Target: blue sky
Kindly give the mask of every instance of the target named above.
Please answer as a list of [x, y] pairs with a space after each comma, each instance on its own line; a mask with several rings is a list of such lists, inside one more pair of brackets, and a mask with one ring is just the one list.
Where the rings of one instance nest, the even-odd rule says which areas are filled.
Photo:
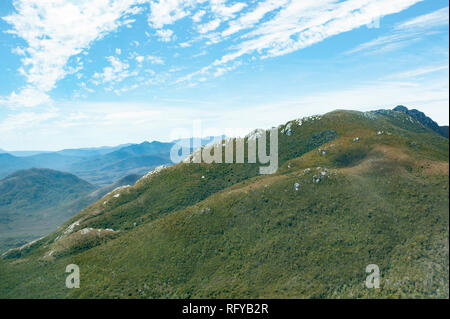
[[156, 140], [168, 141], [180, 134], [189, 134], [194, 121], [201, 120], [204, 134], [242, 135], [255, 128], [268, 128], [295, 118], [341, 109], [370, 110], [380, 108], [391, 108], [399, 104], [420, 109], [442, 125], [448, 124], [448, 47], [449, 1], [433, 0], [263, 0], [257, 1], [151, 0], [3, 0], [0, 5], [0, 136], [0, 148], [10, 150], [55, 149], [109, 145]]

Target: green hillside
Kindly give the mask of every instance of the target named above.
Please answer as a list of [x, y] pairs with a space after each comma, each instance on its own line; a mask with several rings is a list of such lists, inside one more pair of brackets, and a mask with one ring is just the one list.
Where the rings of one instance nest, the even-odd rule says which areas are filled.
[[89, 181], [95, 185], [104, 186], [111, 184], [127, 175], [134, 174], [144, 174], [149, 171], [160, 165], [170, 163], [169, 153], [173, 143], [165, 143], [155, 141], [151, 142], [144, 142], [140, 144], [133, 144], [103, 155], [90, 157], [90, 158], [74, 163], [67, 169], [78, 176]]
[[[448, 139], [444, 138], [409, 115], [399, 111], [382, 110], [371, 112], [338, 111], [293, 121], [279, 127], [279, 169], [275, 175], [259, 175], [258, 164], [180, 164], [159, 170], [140, 179], [135, 186], [117, 189], [69, 220], [50, 235], [36, 242], [5, 253], [0, 263], [0, 297], [67, 298], [396, 298], [448, 298], [449, 269], [448, 260], [449, 209], [448, 196]], [[65, 266], [72, 263], [77, 264], [81, 272], [81, 289], [65, 288]], [[366, 268], [370, 264], [378, 264], [381, 272], [381, 289], [372, 290], [365, 288]]]
[[133, 185], [143, 175], [128, 175], [113, 184], [98, 188], [71, 174], [47, 169], [31, 169], [16, 172], [0, 181], [0, 253], [12, 248], [18, 247], [49, 233], [81, 210], [87, 207], [115, 189], [127, 185]]
[[30, 169], [18, 171], [0, 180], [0, 251], [23, 244], [40, 236], [47, 234], [73, 215], [78, 211], [93, 202], [83, 203], [78, 201], [96, 188], [91, 184], [71, 174], [47, 169]]

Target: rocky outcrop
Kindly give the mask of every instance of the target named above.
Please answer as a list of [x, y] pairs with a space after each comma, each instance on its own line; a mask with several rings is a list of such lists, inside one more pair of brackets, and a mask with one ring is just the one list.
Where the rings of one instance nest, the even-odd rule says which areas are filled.
[[406, 114], [410, 116], [420, 122], [420, 123], [434, 131], [440, 135], [445, 137], [448, 138], [449, 136], [449, 131], [448, 126], [440, 126], [434, 121], [430, 118], [426, 116], [423, 112], [419, 111], [416, 109], [412, 109], [410, 110], [406, 107], [402, 105], [399, 105], [392, 110], [396, 111], [401, 112]]

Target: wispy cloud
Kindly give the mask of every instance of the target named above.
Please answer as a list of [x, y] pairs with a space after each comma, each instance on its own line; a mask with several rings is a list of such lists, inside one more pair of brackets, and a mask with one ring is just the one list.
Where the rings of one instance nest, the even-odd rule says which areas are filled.
[[[16, 12], [2, 18], [13, 27], [7, 32], [25, 40], [26, 46], [16, 51], [23, 55], [20, 71], [25, 77], [28, 84], [17, 92], [13, 92], [11, 96], [0, 99], [1, 103], [10, 106], [36, 106], [48, 100], [48, 92], [55, 88], [57, 82], [73, 71], [68, 65], [70, 58], [79, 54], [93, 42], [102, 38], [108, 33], [116, 30], [119, 26], [133, 22], [125, 19], [127, 16], [138, 13], [141, 9], [135, 5], [144, 2], [142, 0], [92, 1], [87, 0], [73, 1], [61, 0], [55, 1], [25, 0], [15, 0], [14, 5]], [[28, 98], [32, 90], [39, 98], [32, 100]], [[81, 68], [81, 63], [76, 66]]]
[[419, 29], [433, 28], [436, 27], [445, 26], [449, 24], [449, 6], [444, 8], [440, 9], [428, 14], [422, 15], [404, 22], [397, 25], [394, 29], [401, 30], [409, 30], [418, 28]]
[[435, 66], [427, 66], [413, 69], [389, 75], [389, 76], [385, 77], [385, 79], [409, 79], [431, 74], [439, 71], [448, 70], [449, 68], [448, 63], [446, 64]]
[[60, 114], [56, 109], [52, 109], [41, 112], [28, 112], [30, 111], [16, 113], [8, 115], [6, 119], [0, 123], [0, 132], [3, 134], [10, 134], [18, 131], [22, 129], [39, 126], [48, 121], [54, 119], [58, 118]]
[[150, 1], [150, 14], [148, 18], [148, 21], [151, 26], [156, 29], [161, 29], [166, 25], [170, 25], [186, 16], [190, 14], [189, 8], [192, 8], [196, 1], [184, 0], [161, 0], [159, 1]]
[[381, 51], [386, 51], [398, 48], [420, 40], [423, 37], [431, 33], [434, 28], [448, 25], [449, 21], [449, 8], [447, 7], [428, 14], [422, 15], [398, 24], [393, 28], [393, 32], [386, 36], [382, 36], [362, 44], [347, 52], [347, 54], [351, 54], [363, 51], [367, 51], [369, 50], [374, 53], [377, 53]]
[[38, 89], [31, 85], [27, 85], [21, 89], [18, 93], [12, 92], [9, 96], [5, 97], [0, 97], [0, 105], [4, 105], [12, 109], [15, 109], [23, 107], [34, 107], [40, 105], [47, 104], [51, 102], [50, 96], [41, 90]]
[[[240, 105], [231, 105], [214, 108], [215, 102], [204, 100], [171, 100], [166, 103], [128, 103], [126, 113], [121, 102], [90, 103], [63, 105], [65, 111], [47, 110], [43, 113], [31, 112], [22, 112], [9, 116], [0, 123], [0, 145], [7, 149], [33, 148], [52, 149], [64, 147], [80, 147], [117, 144], [131, 142], [137, 142], [151, 139], [168, 140], [172, 128], [183, 128], [190, 129], [193, 120], [203, 119], [206, 127], [214, 127], [220, 134], [235, 129], [245, 128], [244, 134], [257, 127], [268, 128], [293, 119], [314, 114], [321, 114], [337, 109], [350, 109], [366, 111], [382, 108], [392, 108], [399, 104], [420, 109], [443, 125], [448, 125], [448, 76], [444, 75], [436, 80], [411, 79], [407, 82], [403, 81], [386, 81], [382, 79], [363, 83], [343, 89], [328, 89], [318, 92], [282, 98], [270, 99], [263, 103], [248, 103], [245, 108]], [[196, 105], [196, 108], [186, 108], [185, 105]], [[18, 131], [22, 137], [17, 141]], [[168, 108], [167, 104], [176, 105]]]
[[363, 43], [352, 49], [344, 53], [347, 54], [353, 54], [364, 51], [367, 51], [371, 53], [377, 53], [391, 51], [403, 47], [419, 40], [418, 37], [423, 36], [423, 33], [412, 32], [396, 32], [398, 33], [390, 34], [385, 36], [381, 36], [377, 38], [367, 42]]
[[[252, 27], [268, 13], [272, 11], [276, 12], [273, 17], [267, 21], [260, 23], [246, 33], [241, 35], [242, 40], [232, 48], [232, 52], [223, 56], [210, 65], [179, 80], [193, 81], [197, 75], [204, 79], [205, 74], [216, 74], [218, 69], [246, 55], [256, 55], [262, 58], [269, 58], [284, 55], [310, 46], [332, 36], [358, 28], [365, 25], [369, 25], [383, 16], [399, 12], [423, 0], [400, 0], [396, 1], [384, 0], [350, 0], [339, 2], [332, 0], [318, 0], [314, 1], [268, 1], [266, 7], [258, 7], [254, 10], [241, 16], [238, 20], [231, 21], [228, 28], [221, 33], [224, 37], [243, 29]], [[222, 40], [218, 38], [216, 42]]]
[[163, 29], [165, 30], [159, 29], [161, 30], [157, 30], [156, 33], [160, 40], [161, 41], [166, 42], [170, 42], [173, 38], [173, 31], [169, 29]]
[[[25, 76], [26, 84], [6, 97], [0, 97], [0, 103], [11, 107], [34, 106], [51, 101], [50, 93], [61, 79], [84, 68], [82, 53], [86, 53], [91, 45], [122, 26], [129, 26], [135, 22], [131, 17], [143, 12], [148, 5], [147, 17], [148, 29], [144, 30], [146, 39], [174, 43], [173, 48], [186, 48], [200, 43], [200, 54], [215, 52], [211, 59], [198, 59], [198, 69], [191, 69], [177, 79], [173, 79], [172, 83], [192, 85], [225, 74], [250, 60], [265, 59], [285, 55], [309, 47], [330, 37], [368, 25], [384, 16], [402, 11], [423, 0], [307, 0], [303, 1], [285, 0], [235, 1], [219, 0], [82, 0], [78, 1], [66, 0], [45, 1], [35, 0], [14, 0], [15, 13], [3, 18], [13, 27], [8, 32], [24, 40], [26, 45], [16, 48], [15, 52], [22, 56], [22, 65], [19, 71]], [[137, 88], [139, 83], [129, 83], [122, 88], [112, 88], [111, 84], [119, 83], [138, 74], [133, 63], [141, 65], [146, 62], [163, 65], [164, 61], [153, 56], [153, 52], [143, 52], [146, 42], [130, 38], [127, 42], [139, 53], [125, 59], [126, 48], [121, 48], [107, 54], [110, 65], [94, 72], [93, 81], [97, 84], [103, 84], [112, 91], [120, 92]], [[390, 50], [414, 41], [418, 32], [448, 23], [448, 7], [396, 25], [391, 34], [360, 45], [347, 53], [371, 50]], [[180, 28], [174, 24], [183, 19], [185, 24]], [[207, 50], [216, 44], [221, 50]], [[140, 83], [155, 83], [151, 78]], [[170, 49], [169, 43], [158, 43], [167, 46], [166, 50]], [[178, 56], [179, 51], [171, 56]], [[191, 49], [189, 57], [193, 57]], [[151, 72], [159, 72], [157, 68]]]
[[268, 0], [258, 4], [255, 9], [242, 15], [237, 19], [230, 22], [228, 28], [222, 32], [222, 36], [228, 36], [245, 29], [251, 28], [263, 18], [266, 14], [275, 10], [287, 4], [290, 1], [284, 0]]
[[[129, 68], [130, 67], [128, 63], [122, 61], [116, 57], [112, 56], [105, 58], [110, 62], [111, 66], [105, 67], [102, 73], [95, 73], [93, 77], [94, 81], [93, 82], [97, 85], [101, 83], [105, 84], [107, 83], [114, 84], [122, 81], [127, 78], [133, 76], [135, 76], [139, 73], [136, 71], [130, 71]], [[141, 58], [144, 59], [144, 57]]]

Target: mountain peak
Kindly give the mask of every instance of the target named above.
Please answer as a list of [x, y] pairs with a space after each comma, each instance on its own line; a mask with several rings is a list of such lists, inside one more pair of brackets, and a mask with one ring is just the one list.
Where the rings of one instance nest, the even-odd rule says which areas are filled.
[[405, 106], [401, 105], [398, 105], [392, 110], [404, 113], [412, 117], [417, 120], [422, 124], [427, 127], [439, 134], [447, 138], [449, 137], [448, 132], [448, 126], [439, 126], [437, 123], [427, 116], [422, 112], [416, 109], [409, 109]]

